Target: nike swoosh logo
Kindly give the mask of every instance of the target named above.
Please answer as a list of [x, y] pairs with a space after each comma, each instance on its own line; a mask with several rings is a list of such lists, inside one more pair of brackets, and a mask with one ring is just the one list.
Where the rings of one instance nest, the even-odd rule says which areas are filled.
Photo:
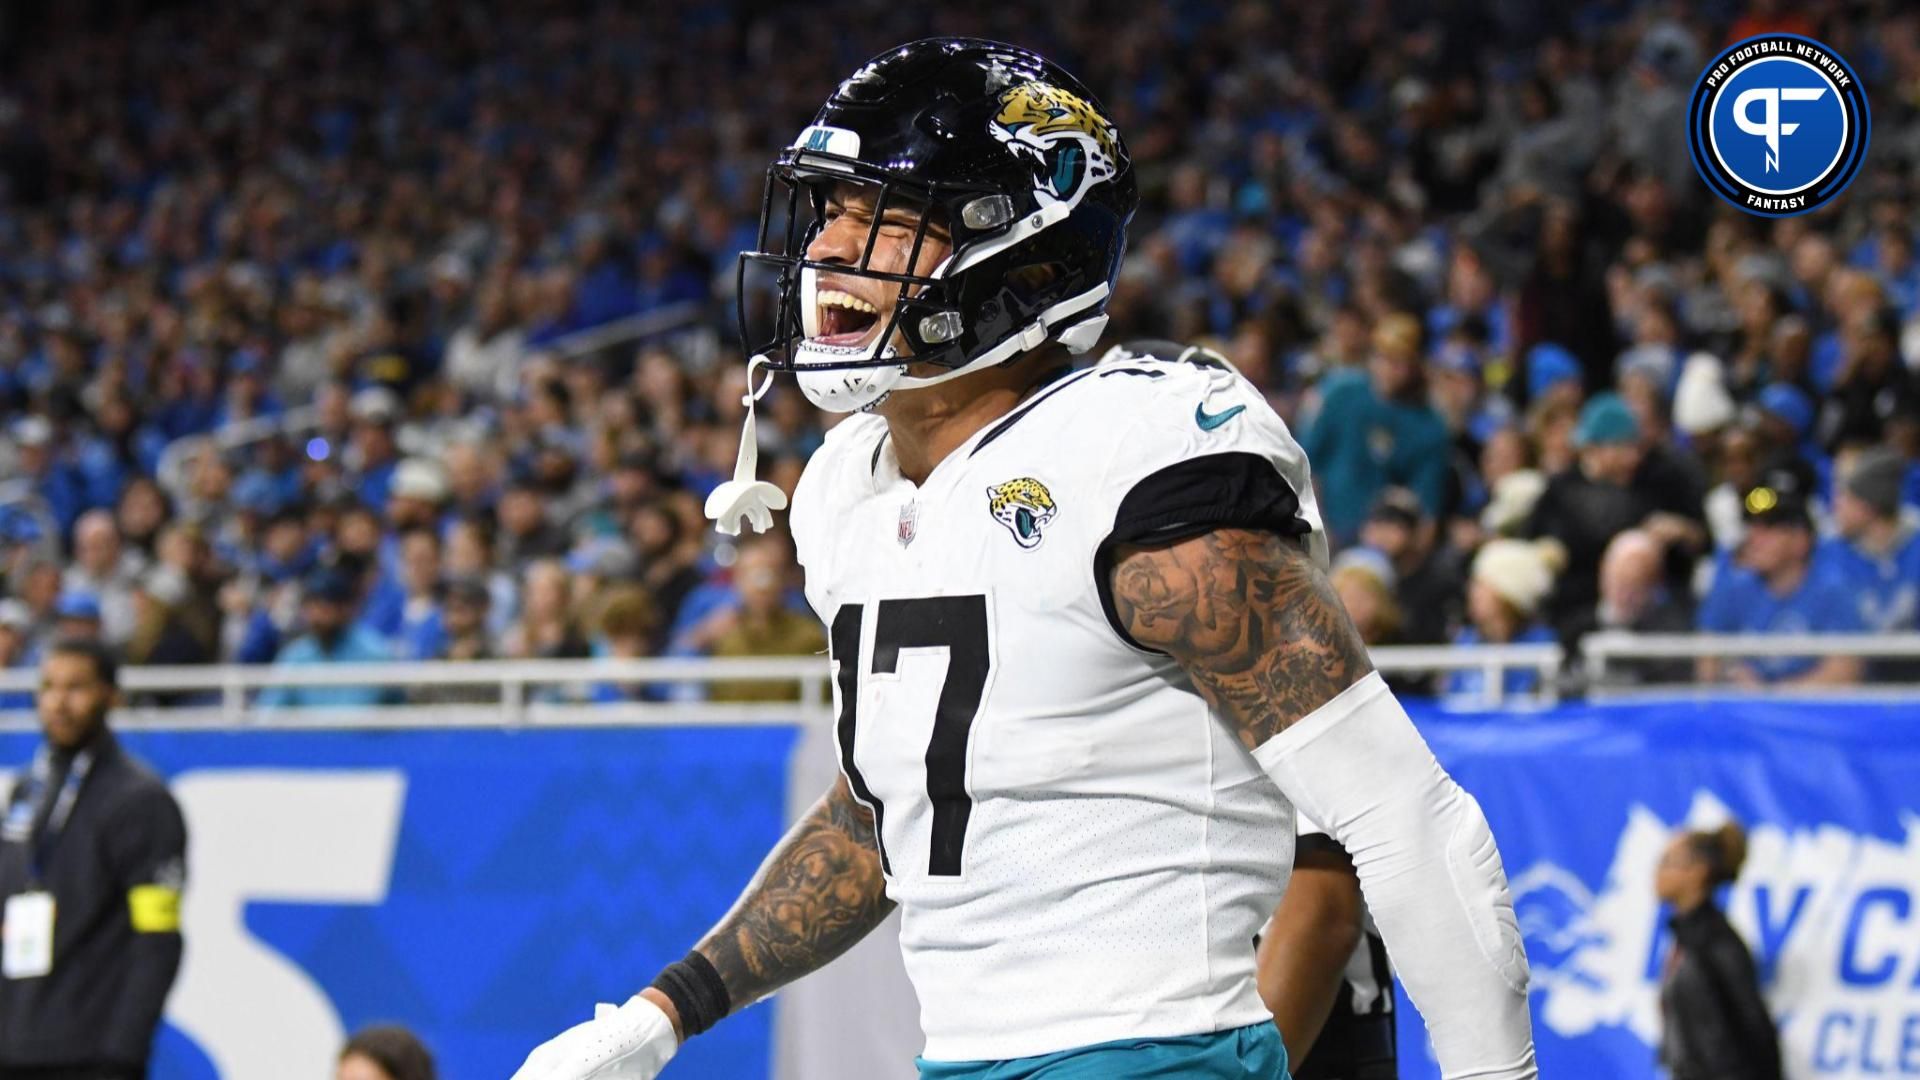
[[1210, 431], [1216, 429], [1226, 423], [1245, 410], [1245, 405], [1237, 405], [1217, 414], [1210, 414], [1205, 411], [1204, 402], [1196, 406], [1195, 415], [1195, 421], [1202, 430]]

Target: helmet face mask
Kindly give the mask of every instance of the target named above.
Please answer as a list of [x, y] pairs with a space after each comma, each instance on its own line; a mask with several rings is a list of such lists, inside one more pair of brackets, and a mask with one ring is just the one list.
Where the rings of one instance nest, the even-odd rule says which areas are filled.
[[[901, 47], [872, 61], [844, 83], [805, 131], [768, 171], [757, 251], [742, 254], [737, 285], [742, 342], [771, 369], [794, 371], [815, 403], [830, 409], [870, 408], [895, 386], [925, 385], [1013, 359], [1050, 339], [1081, 352], [1096, 340], [1136, 199], [1126, 150], [1092, 98], [1071, 76], [1034, 54], [994, 42], [935, 38]], [[875, 283], [874, 294], [893, 297], [857, 342], [831, 341], [818, 300], [822, 276]], [[869, 227], [859, 259], [814, 260], [807, 251], [825, 225], [829, 194], [837, 189], [871, 203]], [[912, 206], [912, 238], [881, 236], [887, 213]], [[929, 270], [921, 268], [929, 242], [948, 241], [950, 253]], [[908, 361], [934, 373], [916, 378], [905, 375]], [[769, 276], [773, 284], [770, 313], [762, 305]], [[750, 269], [764, 288], [751, 288]]]
[[[918, 274], [925, 252], [954, 242], [946, 225], [975, 191], [945, 191], [908, 181], [860, 175], [871, 170], [854, 161], [846, 161], [847, 175], [819, 172], [818, 155], [809, 155], [810, 167], [798, 167], [788, 153], [769, 172], [761, 222], [759, 250], [740, 256], [741, 337], [757, 352], [765, 353], [776, 370], [841, 369], [898, 365], [904, 359], [949, 367], [964, 363], [953, 328], [961, 316], [942, 264]], [[824, 342], [816, 293], [822, 276], [874, 283], [873, 294], [893, 296], [891, 303], [877, 305], [881, 331], [853, 344]], [[860, 213], [869, 219], [859, 257], [851, 262], [809, 257], [809, 250], [829, 222], [830, 204], [839, 199], [860, 202]], [[765, 296], [750, 289], [749, 269], [774, 282], [771, 334], [764, 315], [757, 341], [746, 302]], [[882, 235], [891, 215], [905, 210], [912, 218], [910, 238]], [[895, 352], [903, 341], [907, 351]]]

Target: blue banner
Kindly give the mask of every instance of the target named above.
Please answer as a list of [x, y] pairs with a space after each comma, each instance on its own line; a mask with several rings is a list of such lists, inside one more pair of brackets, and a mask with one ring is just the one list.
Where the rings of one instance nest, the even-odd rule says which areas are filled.
[[[1915, 705], [1708, 700], [1652, 704], [1567, 707], [1543, 715], [1465, 716], [1425, 713], [1418, 719], [1437, 755], [1482, 804], [1499, 838], [1534, 974], [1534, 1020], [1542, 1077], [1576, 1080], [1654, 1077], [1659, 1024], [1657, 985], [1666, 946], [1665, 917], [1651, 891], [1657, 859], [1676, 828], [1714, 826], [1731, 817], [1749, 829], [1749, 857], [1740, 879], [1722, 899], [1731, 920], [1753, 948], [1782, 1037], [1791, 1078], [1920, 1076], [1920, 718]], [[1435, 1076], [1416, 1014], [1402, 1012], [1402, 1076], [1408, 1080]]]
[[[624, 1001], [717, 921], [782, 831], [790, 728], [675, 730], [157, 733], [124, 732], [122, 744], [166, 775], [189, 821], [189, 879], [183, 914], [186, 955], [154, 1061], [153, 1080], [328, 1080], [345, 1033], [374, 1022], [399, 1020], [423, 1036], [439, 1059], [443, 1080], [506, 1080], [533, 1046], [591, 1015], [595, 1001]], [[771, 1050], [771, 1011], [752, 1009], [687, 1046], [674, 1065], [675, 1076], [765, 1078]], [[0, 762], [25, 763], [36, 741], [11, 734], [0, 739]]]
[[[792, 735], [788, 729], [480, 731], [125, 733], [125, 745], [169, 777], [192, 828], [184, 964], [156, 1061], [155, 1080], [324, 1080], [344, 1033], [381, 1019], [405, 1022], [431, 1043], [447, 1080], [502, 1080], [533, 1045], [589, 1015], [594, 1001], [621, 1001], [721, 916], [781, 829]], [[1748, 869], [1725, 899], [1732, 921], [1755, 947], [1796, 1078], [1920, 1076], [1920, 719], [1912, 705], [1827, 705], [1746, 701], [1574, 707], [1523, 715], [1419, 715], [1434, 750], [1483, 805], [1500, 839], [1535, 973], [1535, 1023], [1543, 1076], [1573, 1080], [1653, 1077], [1664, 922], [1651, 893], [1655, 862], [1672, 829], [1735, 817], [1751, 830]], [[755, 1008], [688, 1045], [667, 1076], [761, 1080], [769, 1075], [771, 1012]], [[1403, 1077], [1434, 1077], [1416, 1014], [1403, 1011]], [[35, 740], [0, 736], [0, 763], [26, 762]]]

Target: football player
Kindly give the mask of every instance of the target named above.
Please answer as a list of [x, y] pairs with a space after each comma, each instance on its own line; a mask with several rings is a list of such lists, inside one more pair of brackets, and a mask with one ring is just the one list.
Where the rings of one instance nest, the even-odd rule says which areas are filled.
[[[721, 923], [646, 989], [534, 1050], [518, 1080], [634, 1080], [655, 1077], [684, 1040], [834, 959], [899, 906], [903, 955], [922, 1005], [926, 1080], [1167, 1076], [1272, 1080], [1286, 1075], [1284, 1046], [1257, 990], [1252, 939], [1277, 904], [1293, 860], [1296, 804], [1346, 849], [1448, 1078], [1536, 1076], [1526, 1001], [1527, 969], [1498, 851], [1478, 804], [1445, 774], [1378, 675], [1322, 571], [1327, 547], [1303, 452], [1255, 388], [1224, 364], [1128, 355], [1073, 371], [1069, 358], [1097, 343], [1137, 197], [1128, 152], [1103, 108], [1074, 77], [1030, 51], [986, 41], [935, 38], [892, 49], [851, 75], [771, 168], [759, 251], [743, 255], [741, 281], [763, 270], [778, 284], [768, 332], [755, 334], [754, 289], [740, 290], [753, 399], [783, 370], [818, 407], [846, 414], [805, 468], [789, 518], [810, 602], [828, 624], [843, 777], [775, 849]], [[706, 507], [725, 532], [769, 527], [785, 496], [756, 478], [751, 406], [734, 479], [714, 491]]]
[[1294, 1080], [1397, 1080], [1397, 1053], [1391, 970], [1382, 939], [1369, 919], [1351, 857], [1320, 828], [1301, 816], [1293, 870], [1279, 907], [1258, 944], [1258, 985], [1287, 1047]]

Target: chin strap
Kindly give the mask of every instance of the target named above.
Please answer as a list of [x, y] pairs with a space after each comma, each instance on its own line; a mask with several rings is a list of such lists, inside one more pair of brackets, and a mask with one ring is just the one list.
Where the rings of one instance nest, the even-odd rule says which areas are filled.
[[769, 371], [757, 387], [753, 384], [757, 369], [768, 364], [768, 358], [763, 353], [749, 360], [748, 393], [741, 399], [746, 411], [733, 478], [721, 484], [710, 493], [703, 508], [706, 516], [715, 522], [716, 530], [727, 535], [740, 535], [742, 518], [757, 532], [767, 532], [773, 525], [772, 511], [786, 508], [788, 502], [786, 494], [772, 483], [757, 480], [757, 438], [755, 402], [770, 389], [774, 379], [774, 373]]

